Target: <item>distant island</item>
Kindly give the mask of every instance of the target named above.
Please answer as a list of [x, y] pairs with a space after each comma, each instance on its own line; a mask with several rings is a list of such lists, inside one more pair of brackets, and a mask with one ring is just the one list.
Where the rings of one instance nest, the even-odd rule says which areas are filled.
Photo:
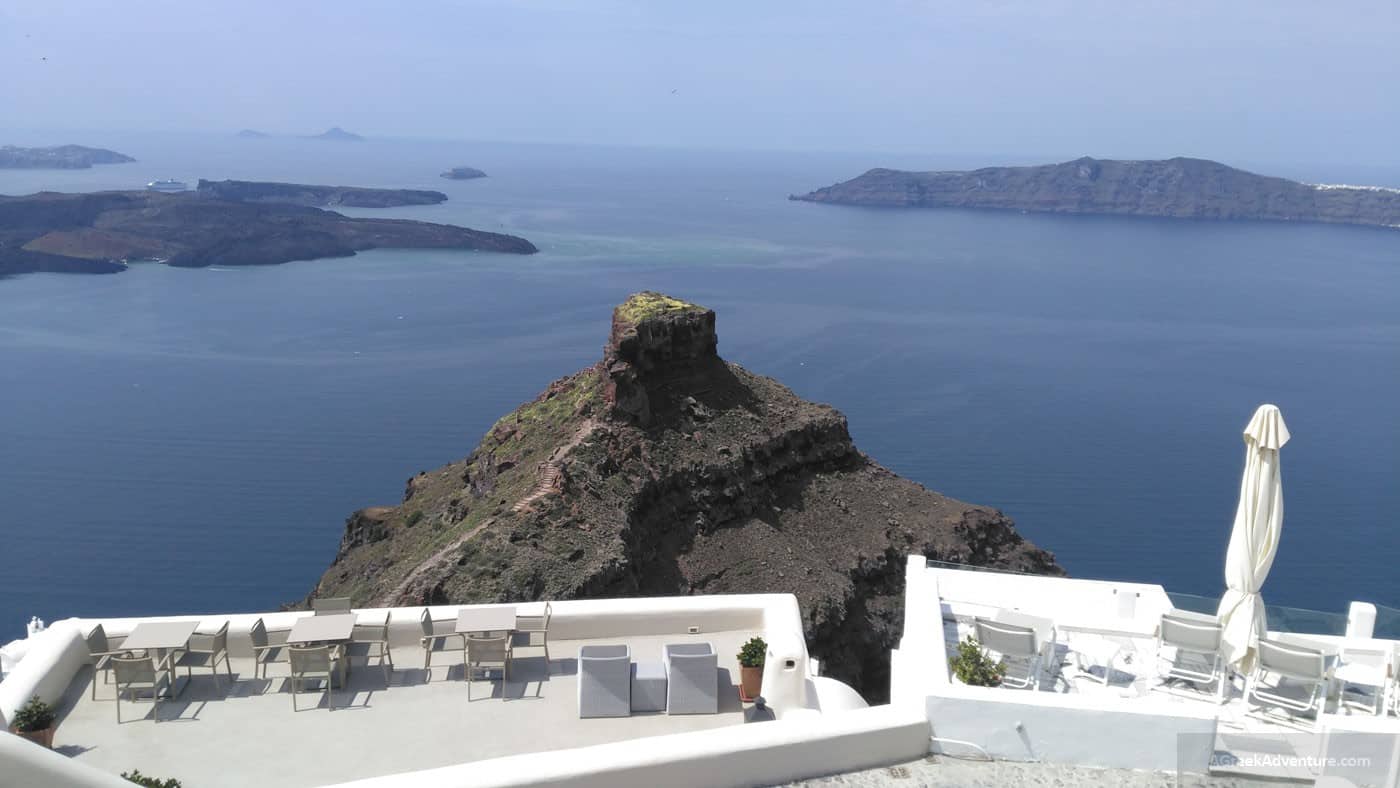
[[247, 139], [263, 139], [268, 138], [272, 135], [260, 131], [249, 129], [243, 129], [238, 132], [236, 136]]
[[317, 135], [311, 135], [311, 139], [327, 140], [334, 141], [364, 141], [364, 137], [347, 131], [337, 126], [333, 127], [322, 133]]
[[254, 203], [276, 203], [318, 207], [333, 207], [337, 206], [375, 208], [436, 204], [446, 201], [449, 197], [442, 192], [426, 190], [389, 189], [230, 180], [212, 181], [200, 179], [196, 191], [205, 195], [220, 199]]
[[440, 174], [440, 177], [455, 180], [464, 180], [484, 178], [488, 175], [482, 170], [470, 167], [460, 166], [451, 169]]
[[0, 169], [87, 169], [96, 164], [115, 164], [135, 162], [134, 158], [111, 150], [74, 145], [66, 145], [50, 147], [21, 147], [8, 145], [0, 147]]
[[1225, 220], [1234, 219], [1332, 223], [1400, 228], [1400, 188], [1309, 184], [1251, 173], [1208, 160], [1185, 158], [1162, 160], [1105, 160], [1086, 157], [1060, 164], [1020, 167], [994, 167], [968, 171], [915, 172], [875, 168], [855, 178], [802, 195], [791, 195], [792, 200], [864, 206], [940, 208], [983, 208], [1071, 214], [1101, 214]]
[[192, 267], [272, 264], [298, 260], [351, 256], [359, 251], [377, 248], [436, 248], [531, 254], [538, 249], [524, 238], [448, 225], [396, 219], [352, 218], [330, 211], [299, 205], [223, 199], [206, 190], [186, 192], [118, 191], [73, 194], [46, 192], [25, 196], [0, 196], [0, 276], [31, 272], [110, 273], [124, 271], [128, 260], [157, 260], [173, 266]]

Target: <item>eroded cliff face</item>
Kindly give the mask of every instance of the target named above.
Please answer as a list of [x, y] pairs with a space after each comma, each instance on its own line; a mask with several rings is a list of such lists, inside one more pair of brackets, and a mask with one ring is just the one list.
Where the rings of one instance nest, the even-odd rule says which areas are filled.
[[637, 595], [790, 592], [800, 600], [813, 654], [826, 663], [826, 671], [878, 700], [887, 690], [888, 650], [898, 642], [904, 557], [913, 552], [947, 560], [1059, 574], [1053, 556], [1023, 540], [1002, 513], [949, 499], [886, 470], [855, 449], [844, 416], [829, 406], [807, 402], [777, 382], [751, 373], [718, 357], [714, 312], [654, 293], [641, 293], [617, 308], [601, 363], [551, 385], [541, 396], [498, 421], [468, 458], [410, 479], [400, 506], [362, 510], [351, 516], [337, 557], [314, 593], [352, 596], [357, 605], [508, 601]]
[[1102, 160], [1087, 157], [1064, 163], [1025, 167], [994, 167], [968, 171], [914, 172], [875, 168], [853, 179], [790, 198], [796, 200], [867, 206], [979, 208], [1059, 213], [1127, 215], [1198, 219], [1236, 219], [1319, 222], [1400, 228], [1400, 190], [1369, 187], [1319, 186], [1251, 173], [1208, 160], [1185, 158], [1145, 161]]

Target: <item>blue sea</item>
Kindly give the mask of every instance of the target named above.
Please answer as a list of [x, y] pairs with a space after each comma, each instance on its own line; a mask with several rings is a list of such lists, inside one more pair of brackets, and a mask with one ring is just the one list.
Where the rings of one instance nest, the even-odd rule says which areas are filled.
[[[1075, 576], [1159, 582], [1173, 591], [1217, 596], [1243, 461], [1242, 429], [1260, 402], [1280, 405], [1294, 438], [1283, 451], [1286, 512], [1282, 543], [1264, 594], [1271, 603], [1341, 611], [1352, 598], [1400, 606], [1395, 560], [1400, 548], [1400, 232], [1344, 227], [843, 208], [784, 199], [880, 165], [926, 169], [1020, 162], [936, 155], [758, 153], [379, 140], [359, 144], [189, 135], [90, 134], [76, 141], [123, 150], [140, 163], [73, 171], [0, 171], [0, 194], [138, 187], [153, 178], [236, 178], [441, 189], [452, 197], [444, 205], [353, 213], [443, 221], [526, 236], [542, 249], [533, 257], [433, 251], [373, 251], [356, 257], [247, 268], [179, 269], [144, 263], [116, 276], [32, 275], [0, 280], [0, 641], [21, 635], [27, 617], [264, 610], [305, 596], [334, 555], [346, 516], [361, 506], [398, 503], [406, 478], [467, 454], [498, 416], [601, 355], [612, 306], [634, 290], [659, 289], [716, 309], [722, 355], [844, 411], [859, 447], [892, 470], [959, 499], [1001, 508]], [[1260, 171], [1307, 180], [1400, 186], [1400, 170], [1296, 164], [1254, 164]], [[484, 168], [489, 179], [454, 183], [436, 174], [455, 164]], [[69, 139], [3, 139], [25, 145]]]

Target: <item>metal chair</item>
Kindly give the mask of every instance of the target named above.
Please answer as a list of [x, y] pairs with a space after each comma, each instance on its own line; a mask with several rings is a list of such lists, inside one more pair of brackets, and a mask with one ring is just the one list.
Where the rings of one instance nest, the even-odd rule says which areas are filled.
[[153, 704], [153, 720], [158, 723], [160, 719], [159, 710], [162, 690], [174, 690], [174, 671], [168, 654], [158, 662], [154, 657], [146, 655], [125, 654], [111, 656], [110, 663], [116, 687], [116, 706], [117, 722], [121, 724], [121, 700], [123, 693], [132, 692], [132, 701], [136, 701], [136, 692], [150, 690]]
[[[1384, 715], [1392, 675], [1394, 671], [1393, 651], [1378, 649], [1362, 649], [1344, 648], [1340, 656], [1340, 664], [1333, 672], [1333, 678], [1340, 684], [1339, 703], [1344, 706], [1364, 709], [1376, 716]], [[1348, 692], [1361, 699], [1349, 699]], [[1359, 700], [1369, 698], [1369, 703]]]
[[[1312, 712], [1315, 725], [1319, 721], [1326, 699], [1326, 689], [1329, 682], [1325, 655], [1321, 650], [1263, 638], [1257, 642], [1257, 663], [1246, 684], [1245, 699], [1250, 708], [1248, 713], [1254, 713], [1256, 707], [1276, 707], [1282, 709], [1292, 718]], [[1301, 691], [1296, 697], [1285, 693], [1285, 688], [1296, 684]], [[1265, 683], [1271, 676], [1276, 680], [1273, 686]]]
[[389, 641], [389, 614], [386, 610], [382, 623], [367, 624], [357, 622], [353, 629], [350, 643], [345, 648], [346, 657], [364, 658], [367, 665], [369, 657], [375, 657], [383, 670], [387, 681], [393, 668], [392, 658]]
[[479, 673], [489, 678], [490, 672], [494, 670], [501, 672], [502, 694], [504, 699], [505, 682], [510, 678], [511, 652], [510, 636], [507, 632], [496, 635], [473, 635], [465, 638], [465, 664], [468, 701], [472, 701], [471, 690], [472, 684]]
[[217, 665], [222, 661], [231, 684], [233, 679], [227, 646], [227, 638], [229, 625], [226, 620], [215, 633], [202, 633], [197, 631], [191, 635], [187, 646], [179, 651], [174, 664], [175, 668], [184, 667], [188, 678], [192, 678], [192, 669], [196, 667], [209, 669], [218, 686]]
[[1038, 689], [1042, 664], [1042, 654], [1035, 630], [1031, 627], [993, 621], [982, 618], [975, 618], [974, 623], [977, 640], [982, 647], [999, 655], [1006, 668], [1002, 680], [1002, 686], [1018, 689]]
[[516, 636], [521, 642], [513, 644], [522, 647], [543, 647], [546, 663], [549, 663], [548, 638], [548, 631], [550, 620], [552, 616], [552, 608], [550, 602], [545, 602], [542, 615], [516, 616]]
[[1160, 689], [1176, 681], [1185, 681], [1194, 685], [1214, 685], [1217, 702], [1226, 701], [1226, 687], [1229, 681], [1229, 674], [1221, 649], [1223, 628], [1217, 617], [1173, 611], [1162, 615], [1157, 635], [1157, 667], [1160, 683], [1152, 689]]
[[456, 619], [440, 620], [432, 620], [429, 610], [425, 608], [420, 618], [423, 634], [419, 641], [424, 650], [424, 670], [430, 669], [433, 654], [446, 651], [463, 651], [465, 656], [466, 638], [464, 634], [456, 632]]
[[296, 702], [297, 696], [307, 681], [324, 680], [326, 700], [328, 710], [333, 710], [333, 682], [336, 674], [340, 672], [341, 660], [338, 647], [329, 645], [307, 646], [289, 645], [288, 650], [290, 669], [290, 685], [294, 712], [299, 710]]
[[315, 615], [334, 615], [352, 613], [351, 599], [347, 597], [339, 597], [337, 598], [319, 598], [313, 599], [311, 604]]
[[250, 640], [252, 644], [255, 665], [254, 678], [267, 678], [266, 667], [272, 664], [288, 662], [288, 649], [287, 638], [290, 633], [290, 628], [268, 630], [263, 620], [259, 617], [250, 628]]
[[96, 690], [98, 673], [102, 675], [104, 683], [111, 683], [111, 658], [128, 652], [120, 648], [120, 643], [125, 640], [125, 636], [118, 638], [109, 637], [105, 631], [103, 625], [99, 623], [88, 633], [85, 639], [89, 652], [89, 657], [94, 669], [92, 684], [92, 700], [97, 700]]

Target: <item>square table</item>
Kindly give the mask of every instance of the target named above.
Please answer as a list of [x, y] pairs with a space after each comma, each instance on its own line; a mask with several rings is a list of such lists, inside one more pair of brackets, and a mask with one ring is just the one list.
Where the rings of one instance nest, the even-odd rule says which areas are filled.
[[493, 605], [467, 608], [462, 609], [459, 613], [455, 629], [457, 633], [464, 634], [501, 631], [510, 632], [514, 631], [516, 626], [516, 608], [512, 605]]
[[[196, 621], [155, 621], [139, 623], [131, 632], [121, 646], [122, 651], [150, 651], [157, 661], [164, 660], [170, 651], [187, 647], [190, 639], [198, 627], [200, 622]], [[175, 669], [171, 665], [170, 695], [177, 695]]]
[[296, 620], [288, 635], [287, 642], [293, 644], [347, 641], [351, 639], [357, 618], [353, 613], [327, 615], [305, 616]]

